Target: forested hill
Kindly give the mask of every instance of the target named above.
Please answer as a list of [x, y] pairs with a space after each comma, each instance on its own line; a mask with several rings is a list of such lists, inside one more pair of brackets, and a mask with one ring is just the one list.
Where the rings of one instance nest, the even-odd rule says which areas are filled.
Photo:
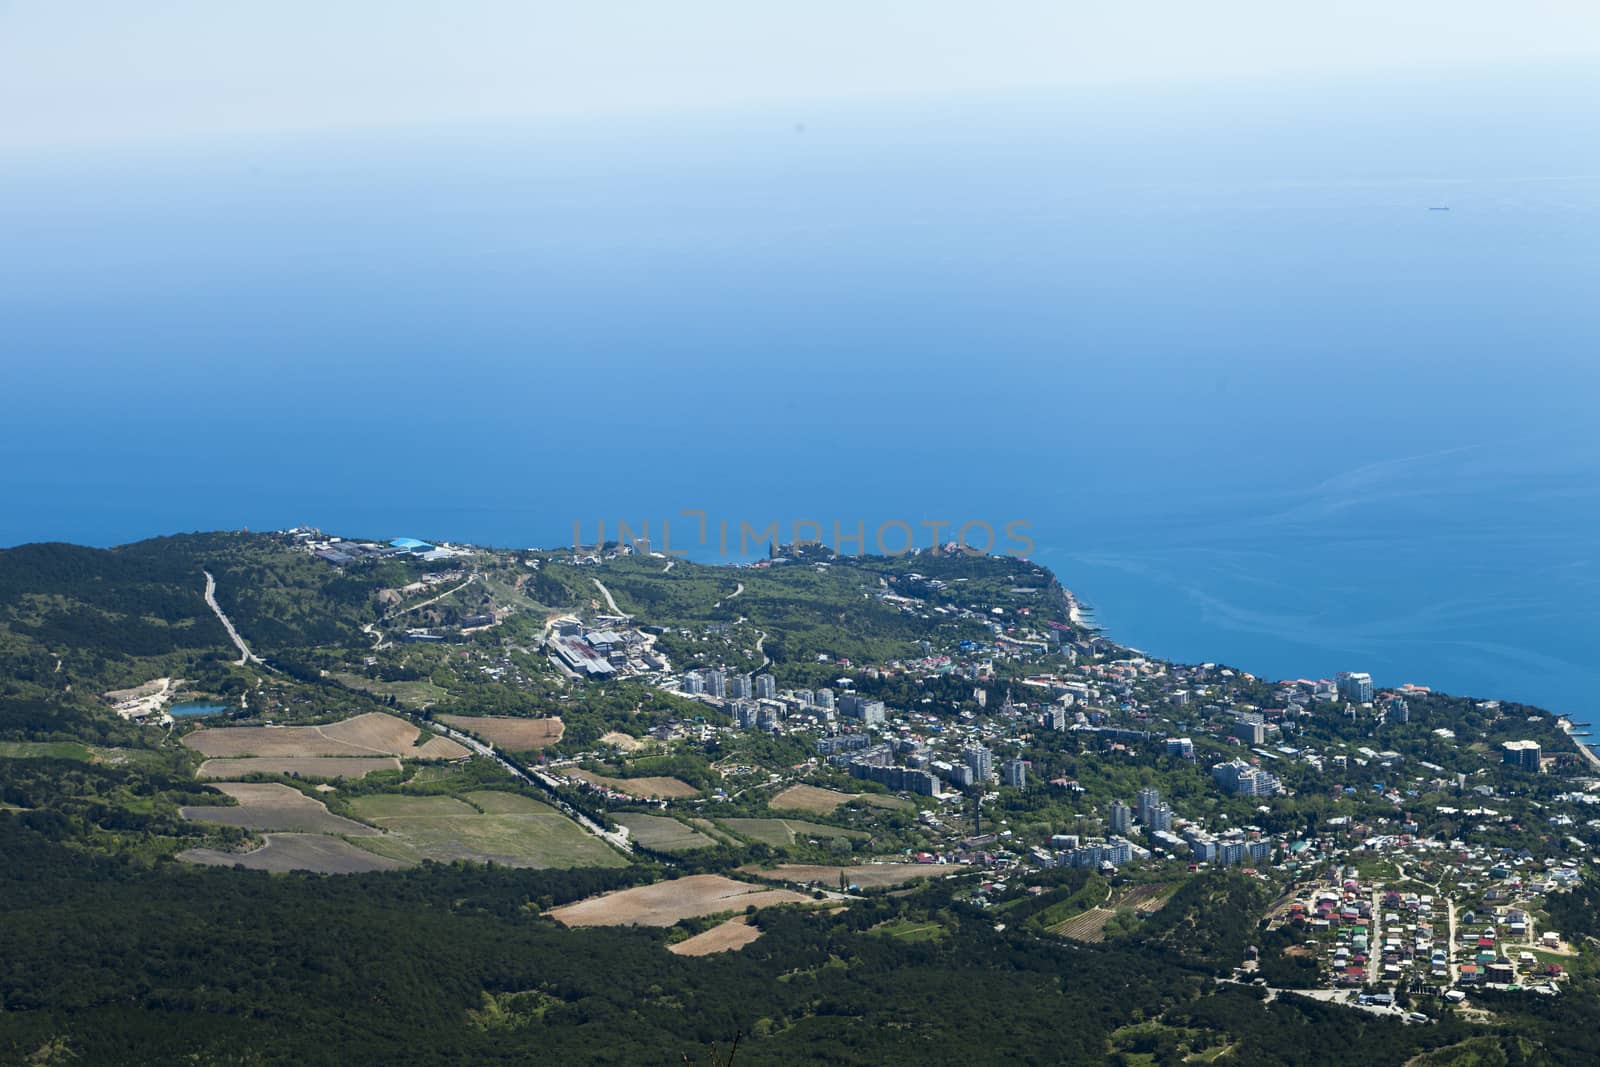
[[270, 657], [312, 647], [354, 648], [367, 643], [360, 628], [374, 617], [372, 594], [387, 584], [407, 582], [417, 566], [389, 561], [348, 574], [272, 536], [240, 533], [204, 533], [157, 538], [106, 550], [49, 542], [0, 550], [0, 669], [7, 680], [57, 694], [135, 684], [149, 676], [171, 673], [191, 675], [238, 657], [227, 633], [203, 598], [206, 571], [215, 577], [217, 601], [259, 656]]

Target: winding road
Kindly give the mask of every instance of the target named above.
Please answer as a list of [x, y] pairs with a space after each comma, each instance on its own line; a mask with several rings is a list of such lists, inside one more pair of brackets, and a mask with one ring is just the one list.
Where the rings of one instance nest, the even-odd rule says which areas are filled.
[[595, 585], [602, 595], [612, 613], [625, 619], [633, 617], [627, 613], [621, 611], [609, 590], [597, 579], [592, 579]]
[[204, 599], [224, 627], [230, 638], [242, 654], [236, 665], [243, 666], [251, 662], [262, 664], [262, 660], [252, 652], [223, 611], [215, 598], [216, 583], [209, 571], [203, 571], [205, 582]]

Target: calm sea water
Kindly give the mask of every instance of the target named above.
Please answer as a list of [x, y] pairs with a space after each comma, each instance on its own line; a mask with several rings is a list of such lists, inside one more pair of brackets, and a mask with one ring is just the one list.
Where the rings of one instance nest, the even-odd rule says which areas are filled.
[[47, 538], [109, 544], [177, 530], [310, 523], [356, 535], [470, 539], [508, 545], [566, 543], [575, 520], [656, 524], [689, 508], [732, 522], [1028, 521], [1040, 558], [1088, 600], [1115, 636], [1154, 653], [1291, 677], [1367, 668], [1378, 681], [1529, 700], [1587, 719], [1596, 702], [1600, 442], [1596, 442], [1600, 133], [1592, 76], [1504, 71], [1472, 79], [927, 104], [859, 111], [839, 106], [705, 120], [352, 136], [0, 161], [0, 390], [8, 400], [0, 432], [0, 545]]

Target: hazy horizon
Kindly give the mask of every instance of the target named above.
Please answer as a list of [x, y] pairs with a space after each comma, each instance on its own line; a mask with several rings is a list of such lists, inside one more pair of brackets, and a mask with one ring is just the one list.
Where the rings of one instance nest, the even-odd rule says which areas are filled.
[[601, 117], [683, 118], [738, 109], [862, 106], [946, 97], [1168, 89], [1220, 83], [1425, 78], [1510, 65], [1531, 69], [1593, 62], [1600, 54], [1593, 8], [1576, 0], [1535, 0], [1512, 9], [1486, 0], [1417, 0], [1401, 8], [1374, 0], [1352, 0], [1330, 9], [1296, 9], [1266, 0], [1227, 0], [1202, 7], [1165, 0], [1133, 8], [1014, 0], [981, 8], [946, 0], [860, 4], [821, 0], [794, 12], [717, 0], [690, 0], [670, 7], [612, 0], [572, 8], [484, 0], [445, 6], [413, 0], [322, 5], [299, 0], [252, 6], [182, 0], [152, 8], [96, 1], [70, 6], [17, 2], [0, 7], [0, 154], [410, 128], [473, 126], [515, 120], [591, 121]]

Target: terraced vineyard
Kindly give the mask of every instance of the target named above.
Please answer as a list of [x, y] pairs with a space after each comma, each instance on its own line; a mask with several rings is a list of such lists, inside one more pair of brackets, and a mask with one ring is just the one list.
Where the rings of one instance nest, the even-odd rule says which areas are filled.
[[1105, 928], [1121, 909], [1129, 908], [1143, 915], [1152, 914], [1163, 907], [1177, 887], [1175, 884], [1158, 884], [1134, 887], [1104, 905], [1091, 908], [1049, 928], [1052, 933], [1085, 943], [1101, 943], [1105, 941]]

